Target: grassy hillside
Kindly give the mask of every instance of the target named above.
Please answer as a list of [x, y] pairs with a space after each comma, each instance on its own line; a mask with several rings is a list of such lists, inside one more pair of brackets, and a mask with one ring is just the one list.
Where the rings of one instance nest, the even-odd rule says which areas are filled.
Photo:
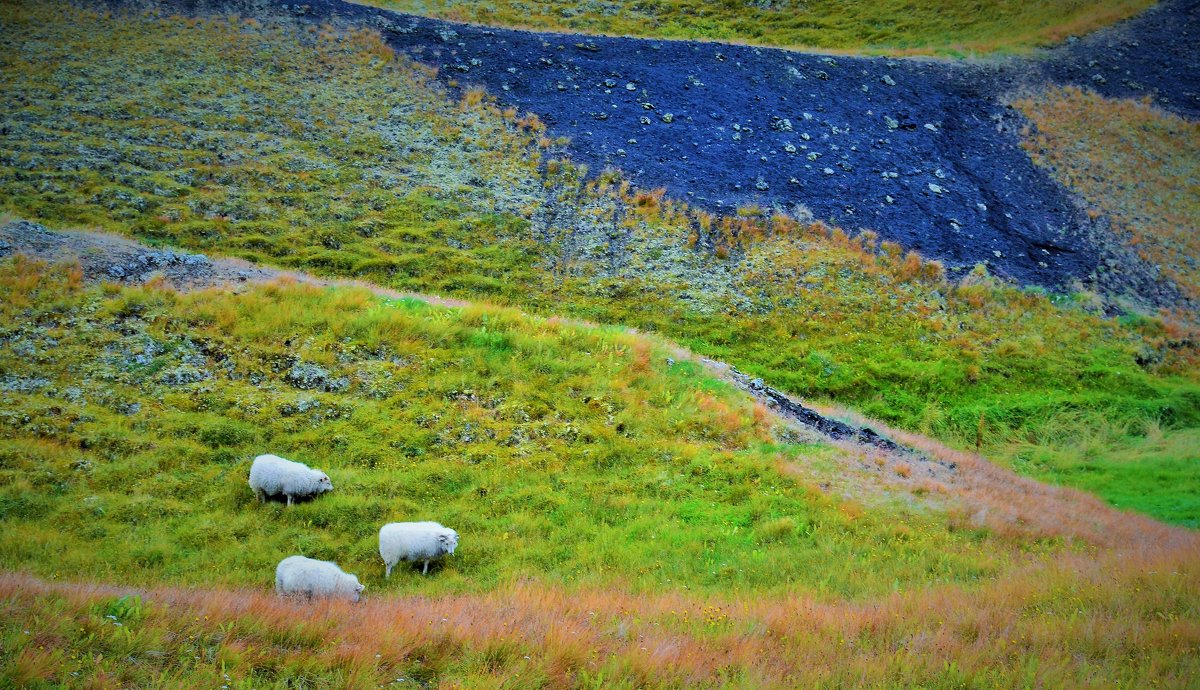
[[1153, 482], [1136, 491], [1084, 478], [1109, 473], [1108, 466], [1085, 454], [1081, 472], [1059, 472], [1055, 463], [1082, 448], [1131, 448], [1156, 429], [1171, 437], [1200, 423], [1195, 330], [1174, 318], [1103, 319], [1095, 295], [1049, 295], [1003, 286], [982, 273], [948, 283], [937, 265], [866, 234], [858, 237], [789, 216], [778, 209], [745, 208], [736, 217], [714, 218], [652, 192], [633, 190], [613, 171], [590, 178], [563, 156], [535, 116], [502, 110], [477, 91], [451, 95], [419, 66], [393, 57], [375, 36], [265, 20], [117, 18], [50, 6], [5, 5], [1, 58], [6, 79], [0, 91], [6, 136], [0, 170], [4, 209], [58, 226], [91, 226], [159, 242], [331, 275], [359, 277], [400, 289], [436, 292], [662, 332], [699, 352], [717, 356], [793, 392], [850, 406], [895, 425], [936, 436], [956, 446], [982, 449], [1028, 474], [1086, 485], [1125, 505], [1193, 525], [1199, 518], [1189, 502], [1200, 487], [1196, 466], [1171, 455], [1182, 496], [1164, 505]]
[[499, 0], [484, 2], [449, 2], [445, 0], [365, 0], [369, 4], [453, 20], [545, 30], [682, 39], [730, 41], [776, 46], [876, 53], [963, 53], [1010, 52], [1064, 40], [1071, 35], [1080, 35], [1131, 16], [1154, 4], [1152, 0], [1075, 0], [1070, 2], [1001, 0], [968, 3], [962, 0], [847, 2], [843, 0], [762, 0], [758, 2], [706, 2], [702, 0], [670, 0], [590, 2], [566, 2]]
[[[0, 682], [20, 687], [113, 685], [159, 687], [212, 682], [237, 687], [376, 687], [382, 683], [470, 687], [761, 687], [893, 685], [1009, 687], [1021, 683], [1184, 687], [1195, 673], [1200, 634], [1194, 536], [1100, 507], [1077, 495], [1046, 495], [1009, 477], [981, 511], [968, 463], [962, 490], [906, 476], [872, 476], [856, 449], [792, 441], [767, 412], [702, 368], [641, 335], [532, 317], [504, 308], [445, 308], [380, 298], [364, 290], [284, 284], [182, 295], [155, 287], [84, 286], [76, 266], [48, 267], [19, 257], [0, 264], [0, 377], [7, 403], [0, 419], [0, 557], [11, 572], [0, 576]], [[460, 549], [429, 575], [404, 567], [385, 580], [376, 553], [376, 527], [387, 520], [437, 518], [460, 530]], [[336, 560], [368, 585], [365, 603], [292, 604], [268, 595], [276, 560], [295, 552]], [[257, 503], [245, 482], [250, 457], [263, 450], [277, 451], [327, 469], [335, 492], [296, 506]], [[1015, 520], [995, 522], [988, 513], [1012, 510]]]
[[[1022, 474], [1092, 491], [1111, 503], [1189, 527], [1200, 523], [1200, 356], [1194, 314], [1104, 315], [1111, 302], [1083, 292], [1056, 295], [1004, 285], [981, 270], [951, 281], [937, 262], [809, 220], [801, 210], [748, 207], [722, 219], [572, 162], [535, 115], [504, 110], [480, 91], [461, 91], [389, 51], [375, 35], [273, 19], [110, 16], [56, 3], [0, 3], [0, 217], [12, 215], [411, 291], [459, 296], [471, 306], [439, 306], [363, 287], [241, 282], [237, 291], [173, 292], [163, 279], [138, 288], [96, 281], [108, 272], [7, 257], [0, 269], [0, 687], [441, 688], [1192, 687], [1200, 673], [1200, 535], [1110, 507], [1090, 495], [1024, 479], [966, 451], [978, 449]], [[853, 408], [900, 428], [889, 433], [933, 458], [895, 457], [799, 432], [662, 336], [804, 396]], [[1110, 107], [1069, 91], [1023, 104], [1042, 133], [1034, 152], [1114, 220], [1134, 202], [1113, 170], [1075, 110]], [[293, 553], [335, 560], [368, 585], [361, 603], [286, 601], [270, 593], [275, 563]], [[459, 550], [430, 572], [403, 566], [385, 580], [376, 542], [381, 523], [434, 518], [460, 531]], [[336, 490], [293, 507], [256, 501], [245, 480], [252, 457], [271, 451], [327, 470]], [[1186, 130], [1134, 105], [1115, 109], [1139, 125], [1128, 150], [1152, 149], [1154, 183], [1168, 189], [1192, 169], [1156, 142]], [[1192, 218], [1178, 202], [1183, 189], [1122, 229], [1164, 260], [1192, 246], [1161, 224]]]
[[[341, 561], [375, 590], [480, 590], [525, 577], [571, 584], [793, 591], [854, 596], [920, 583], [973, 581], [998, 570], [1018, 551], [981, 531], [950, 528], [943, 511], [922, 500], [889, 502], [864, 515], [861, 502], [829, 498], [816, 484], [843, 486], [858, 458], [834, 447], [780, 443], [765, 412], [691, 362], [672, 365], [643, 338], [538, 319], [501, 309], [450, 309], [382, 300], [362, 290], [279, 285], [234, 295], [209, 292], [186, 296], [154, 289], [81, 288], [76, 273], [19, 260], [0, 269], [0, 286], [8, 298], [0, 309], [0, 371], [7, 400], [0, 433], [0, 557], [6, 565], [51, 577], [266, 585], [279, 558], [295, 552]], [[384, 585], [376, 532], [385, 521], [436, 518], [463, 533], [463, 547], [436, 579], [405, 571]], [[281, 504], [258, 505], [246, 483], [250, 458], [268, 450], [327, 469], [337, 489], [331, 496], [290, 509]], [[780, 464], [799, 465], [795, 479], [779, 474]], [[929, 490], [914, 477], [908, 484], [919, 494]]]

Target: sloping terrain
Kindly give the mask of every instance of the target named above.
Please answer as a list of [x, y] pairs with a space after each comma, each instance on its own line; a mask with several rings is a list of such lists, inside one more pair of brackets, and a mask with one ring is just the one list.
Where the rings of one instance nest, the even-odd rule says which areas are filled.
[[[1196, 7], [1184, 1], [1120, 30], [1121, 49], [1102, 49], [1096, 40], [1057, 56], [1002, 63], [960, 63], [821, 56], [752, 47], [532, 33], [441, 22], [323, 0], [303, 5], [302, 19], [379, 29], [390, 46], [437, 67], [447, 79], [484, 86], [506, 104], [537, 113], [555, 135], [569, 136], [572, 156], [595, 170], [615, 165], [643, 188], [665, 187], [669, 194], [708, 211], [727, 212], [750, 203], [794, 213], [797, 203], [820, 219], [850, 229], [866, 229], [965, 271], [982, 261], [995, 272], [1021, 282], [1059, 289], [1078, 281], [1106, 292], [1130, 292], [1158, 306], [1172, 303], [1177, 296], [1170, 283], [1142, 277], [1146, 267], [1138, 261], [1105, 262], [1107, 246], [1093, 241], [1091, 223], [1066, 194], [1021, 152], [1017, 133], [1024, 124], [997, 98], [1016, 86], [1059, 76], [1059, 65], [1092, 64], [1101, 93], [1152, 95], [1192, 113], [1196, 106], [1197, 57], [1185, 48]], [[1184, 21], [1170, 57], [1149, 63], [1142, 55], [1160, 53], [1161, 35], [1177, 18]], [[256, 11], [236, 3], [219, 4], [223, 11]], [[1092, 54], [1106, 53], [1102, 65]]]
[[[42, 576], [5, 575], [0, 674], [14, 684], [99, 682], [158, 687], [209, 677], [240, 686], [369, 687], [384, 682], [471, 686], [507, 682], [558, 687], [720, 685], [756, 687], [893, 683], [1009, 685], [1013, 658], [1041, 683], [1185, 685], [1194, 672], [1196, 535], [1108, 508], [1084, 494], [1041, 486], [921, 439], [907, 439], [947, 463], [946, 483], [924, 479], [920, 464], [888, 466], [877, 452], [799, 434], [675, 347], [623, 332], [540, 319], [497, 308], [447, 308], [375, 296], [361, 288], [321, 288], [227, 273], [243, 291], [178, 294], [164, 285], [198, 289], [230, 268], [223, 260], [142, 251], [166, 269], [159, 278], [130, 271], [124, 241], [80, 235], [72, 242], [91, 262], [50, 267], [19, 256], [0, 265], [3, 386], [8, 396], [0, 454], [4, 562]], [[258, 594], [279, 558], [295, 551], [334, 559], [363, 578], [372, 594], [361, 606], [288, 604]], [[373, 551], [377, 523], [432, 514], [459, 527], [461, 549], [429, 578], [405, 569], [384, 580]], [[329, 470], [335, 493], [292, 507], [256, 503], [244, 480], [249, 456], [263, 446], [287, 451]], [[27, 227], [17, 239], [45, 234], [34, 248], [71, 238]], [[123, 582], [121, 586], [68, 584], [81, 578]], [[186, 592], [154, 583], [201, 585]]]
[[[1095, 298], [1038, 294], [1004, 285], [981, 271], [951, 283], [940, 266], [866, 233], [851, 239], [844, 231], [751, 207], [732, 217], [714, 217], [633, 187], [614, 174], [588, 180], [548, 136], [540, 119], [502, 108], [474, 90], [456, 100], [418, 64], [396, 57], [369, 32], [341, 33], [290, 18], [184, 20], [115, 16], [17, 6], [7, 17], [21, 30], [5, 33], [5, 157], [0, 170], [5, 206], [21, 216], [67, 226], [91, 225], [192, 251], [214, 252], [332, 277], [363, 278], [396, 289], [507, 303], [538, 312], [657, 331], [791, 393], [845, 404], [894, 425], [988, 452], [1029, 474], [1079, 481], [1118, 470], [1098, 467], [1093, 448], [1113, 448], [1158, 429], [1170, 438], [1197, 424], [1196, 340], [1185, 320], [1101, 319]], [[1116, 487], [1101, 493], [1189, 524], [1196, 519], [1186, 497], [1199, 480], [1194, 469], [1152, 454], [1148, 463], [1170, 475], [1183, 503], [1156, 501], [1162, 487]], [[103, 63], [89, 58], [95, 49], [109, 56]]]
[[[1068, 198], [1021, 151], [1014, 131], [1021, 126], [993, 99], [1003, 85], [994, 68], [929, 62], [820, 56], [739, 46], [532, 33], [440, 22], [338, 2], [306, 2], [300, 20], [376, 29], [397, 50], [437, 67], [441, 74], [462, 84], [480, 84], [506, 104], [538, 115], [552, 134], [570, 137], [572, 157], [596, 170], [617, 166], [642, 188], [666, 187], [668, 194], [708, 211], [729, 213], [749, 204], [812, 216], [849, 229], [866, 229], [965, 271], [981, 261], [1022, 282], [1057, 287], [1089, 278], [1100, 262], [1100, 250], [1087, 241], [1081, 216]], [[252, 10], [226, 2], [222, 11]]]
[[[622, 687], [1193, 687], [1200, 661], [1200, 334], [1191, 293], [1194, 164], [1187, 119], [1164, 111], [1182, 83], [1157, 74], [1158, 105], [1058, 87], [1046, 73], [1066, 50], [1104, 50], [1098, 36], [1019, 62], [955, 64], [820, 57], [749, 48], [536, 34], [436, 22], [343, 3], [211, 2], [154, 4], [0, 3], [0, 578], [0, 687]], [[335, 560], [368, 585], [360, 604], [283, 600], [269, 593], [275, 563], [293, 553]], [[458, 529], [460, 548], [428, 573], [402, 567], [385, 579], [375, 537], [384, 521], [427, 519]], [[257, 502], [245, 481], [251, 457], [274, 451], [329, 471], [335, 491], [296, 505]], [[646, 160], [671, 169], [680, 130], [727, 144], [733, 172], [756, 172], [752, 190], [701, 201], [687, 192], [731, 180], [715, 160], [697, 162], [698, 181], [653, 179]], [[837, 227], [767, 180], [784, 157], [822, 166], [812, 204], [845, 204]], [[847, 221], [870, 183], [896, 186], [894, 233]], [[980, 198], [982, 218], [951, 229], [1010, 243], [1001, 251], [925, 231], [920, 223]], [[901, 160], [932, 174], [864, 175], [851, 155], [882, 161], [898, 141]], [[630, 149], [611, 170], [604, 147], [641, 136], [650, 127], [661, 153]], [[729, 126], [659, 107], [718, 102]], [[799, 116], [754, 110], [754, 96], [793, 99]], [[786, 143], [797, 149], [743, 160], [735, 150]], [[842, 148], [863, 126], [879, 149]], [[911, 251], [934, 237], [949, 255]]]
[[[623, 585], [637, 589], [688, 586], [868, 593], [913, 581], [972, 580], [998, 567], [1001, 545], [978, 551], [977, 533], [948, 531], [923, 500], [876, 508], [882, 520], [848, 513], [812, 485], [847, 484], [839, 469], [857, 460], [829, 444], [776, 442], [769, 416], [693, 362], [674, 362], [642, 337], [525, 317], [500, 309], [449, 310], [420, 303], [378, 300], [362, 289], [275, 286], [251, 288], [235, 296], [211, 291], [183, 297], [153, 287], [82, 290], [86, 276], [17, 260], [5, 274], [4, 381], [3, 557], [9, 567], [131, 582], [160, 580], [255, 585], [290, 551], [339, 560], [378, 589], [377, 527], [391, 519], [435, 513], [474, 541], [441, 578], [422, 579], [419, 570], [392, 579], [386, 587], [480, 591], [524, 575], [568, 584]], [[266, 446], [326, 468], [334, 478], [336, 494], [293, 509], [256, 503], [246, 484], [247, 459]], [[880, 532], [863, 542], [886, 541], [899, 522], [918, 532], [896, 543], [902, 552], [861, 550], [856, 536], [840, 550], [821, 533], [850, 523]], [[776, 473], [784, 461], [801, 465], [796, 480]], [[892, 475], [924, 494], [923, 478]], [[862, 572], [880, 572], [873, 584]]]

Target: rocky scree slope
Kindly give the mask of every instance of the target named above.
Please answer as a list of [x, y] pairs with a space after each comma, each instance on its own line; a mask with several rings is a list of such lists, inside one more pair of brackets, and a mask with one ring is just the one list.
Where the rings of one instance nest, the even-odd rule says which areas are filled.
[[1167, 0], [1132, 19], [1082, 38], [1071, 38], [1064, 45], [1045, 51], [1032, 63], [1040, 68], [1040, 79], [1059, 84], [1070, 84], [1091, 89], [1108, 98], [1148, 98], [1157, 106], [1195, 121], [1200, 114], [1200, 0]]
[[[378, 29], [392, 48], [439, 68], [441, 77], [462, 86], [481, 85], [506, 104], [539, 114], [553, 135], [569, 136], [571, 155], [593, 169], [619, 167], [643, 188], [665, 187], [670, 195], [719, 214], [753, 204], [808, 215], [851, 229], [866, 229], [947, 263], [952, 272], [986, 263], [992, 272], [1023, 283], [1061, 289], [1080, 282], [1112, 294], [1130, 287], [1153, 304], [1171, 303], [1178, 294], [1151, 281], [1125, 279], [1145, 273], [1127, 253], [1109, 254], [1072, 197], [1029, 161], [1017, 138], [1025, 122], [999, 98], [1016, 88], [1056, 81], [1076, 81], [1097, 52], [1106, 57], [1088, 84], [1114, 95], [1149, 94], [1188, 113], [1194, 110], [1194, 78], [1200, 59], [1185, 47], [1191, 19], [1171, 42], [1163, 31], [1180, 17], [1194, 19], [1195, 2], [1170, 3], [1147, 20], [1137, 19], [1119, 29], [1028, 60], [974, 63], [823, 56], [747, 46], [535, 33], [451, 23], [334, 1], [289, 2], [223, 0], [168, 3], [173, 9], [194, 13], [286, 13], [309, 21]], [[1170, 50], [1170, 70], [1146, 54]], [[1124, 42], [1118, 51], [1103, 48], [1116, 39]]]

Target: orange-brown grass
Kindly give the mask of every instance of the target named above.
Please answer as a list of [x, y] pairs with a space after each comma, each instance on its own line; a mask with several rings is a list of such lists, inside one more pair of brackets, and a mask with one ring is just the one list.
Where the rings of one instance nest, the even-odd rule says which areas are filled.
[[[997, 533], [1034, 538], [1053, 538], [1082, 541], [1099, 548], [1130, 550], [1140, 552], [1161, 548], [1200, 550], [1200, 534], [1186, 529], [1166, 525], [1139, 514], [1116, 510], [1091, 494], [1070, 488], [1054, 486], [1020, 476], [974, 453], [954, 449], [928, 437], [896, 429], [846, 408], [824, 405], [812, 405], [824, 414], [868, 427], [954, 467], [952, 483], [947, 489], [966, 511], [958, 517], [964, 527], [986, 527]], [[904, 476], [897, 466], [896, 473]]]
[[[415, 676], [437, 684], [491, 685], [503, 678], [520, 686], [577, 687], [598, 678], [619, 687], [739, 686], [743, 687], [962, 686], [1187, 687], [1200, 671], [1200, 552], [1159, 547], [1138, 554], [1074, 554], [1036, 563], [1013, 576], [975, 589], [950, 587], [900, 593], [860, 603], [825, 603], [802, 598], [697, 597], [686, 593], [638, 595], [606, 590], [572, 591], [533, 582], [517, 583], [490, 594], [439, 597], [389, 596], [368, 599], [357, 605], [339, 602], [294, 603], [259, 591], [162, 588], [136, 590], [103, 584], [46, 582], [17, 572], [0, 575], [0, 604], [8, 653], [0, 658], [5, 677], [68, 679], [69, 672], [130, 674], [126, 658], [97, 656], [97, 649], [114, 648], [163, 678], [229, 676], [233, 681], [301, 666], [316, 675], [335, 673], [344, 687], [372, 687], [395, 678]], [[106, 638], [113, 632], [99, 613], [108, 601], [133, 593], [146, 602], [141, 619], [125, 623], [132, 641], [120, 647]]]
[[1037, 127], [1024, 142], [1035, 162], [1050, 169], [1058, 180], [1079, 194], [1095, 209], [1111, 219], [1116, 239], [1132, 247], [1147, 262], [1161, 267], [1162, 275], [1178, 284], [1191, 298], [1200, 298], [1200, 266], [1193, 261], [1200, 253], [1200, 124], [1158, 109], [1143, 101], [1106, 99], [1093, 92], [1071, 87], [1043, 91], [1014, 102]]

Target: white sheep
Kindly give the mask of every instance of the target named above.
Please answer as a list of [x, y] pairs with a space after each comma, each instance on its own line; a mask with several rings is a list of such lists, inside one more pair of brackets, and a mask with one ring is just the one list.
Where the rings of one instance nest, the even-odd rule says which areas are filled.
[[294, 498], [315, 496], [333, 489], [330, 479], [324, 472], [312, 469], [302, 463], [295, 462], [270, 454], [264, 454], [255, 458], [250, 469], [249, 484], [254, 491], [259, 501], [263, 502], [268, 495], [285, 494], [288, 506], [292, 505]]
[[309, 599], [316, 597], [330, 597], [345, 598], [357, 603], [365, 586], [360, 584], [356, 576], [343, 572], [334, 562], [317, 560], [297, 555], [285, 558], [278, 565], [276, 571], [276, 592], [281, 596], [302, 595]]
[[438, 559], [447, 554], [453, 554], [458, 542], [458, 535], [455, 530], [447, 528], [436, 522], [398, 522], [384, 525], [379, 532], [379, 550], [386, 567], [386, 577], [390, 577], [393, 567], [400, 561], [424, 561], [422, 573], [426, 575], [430, 561]]

